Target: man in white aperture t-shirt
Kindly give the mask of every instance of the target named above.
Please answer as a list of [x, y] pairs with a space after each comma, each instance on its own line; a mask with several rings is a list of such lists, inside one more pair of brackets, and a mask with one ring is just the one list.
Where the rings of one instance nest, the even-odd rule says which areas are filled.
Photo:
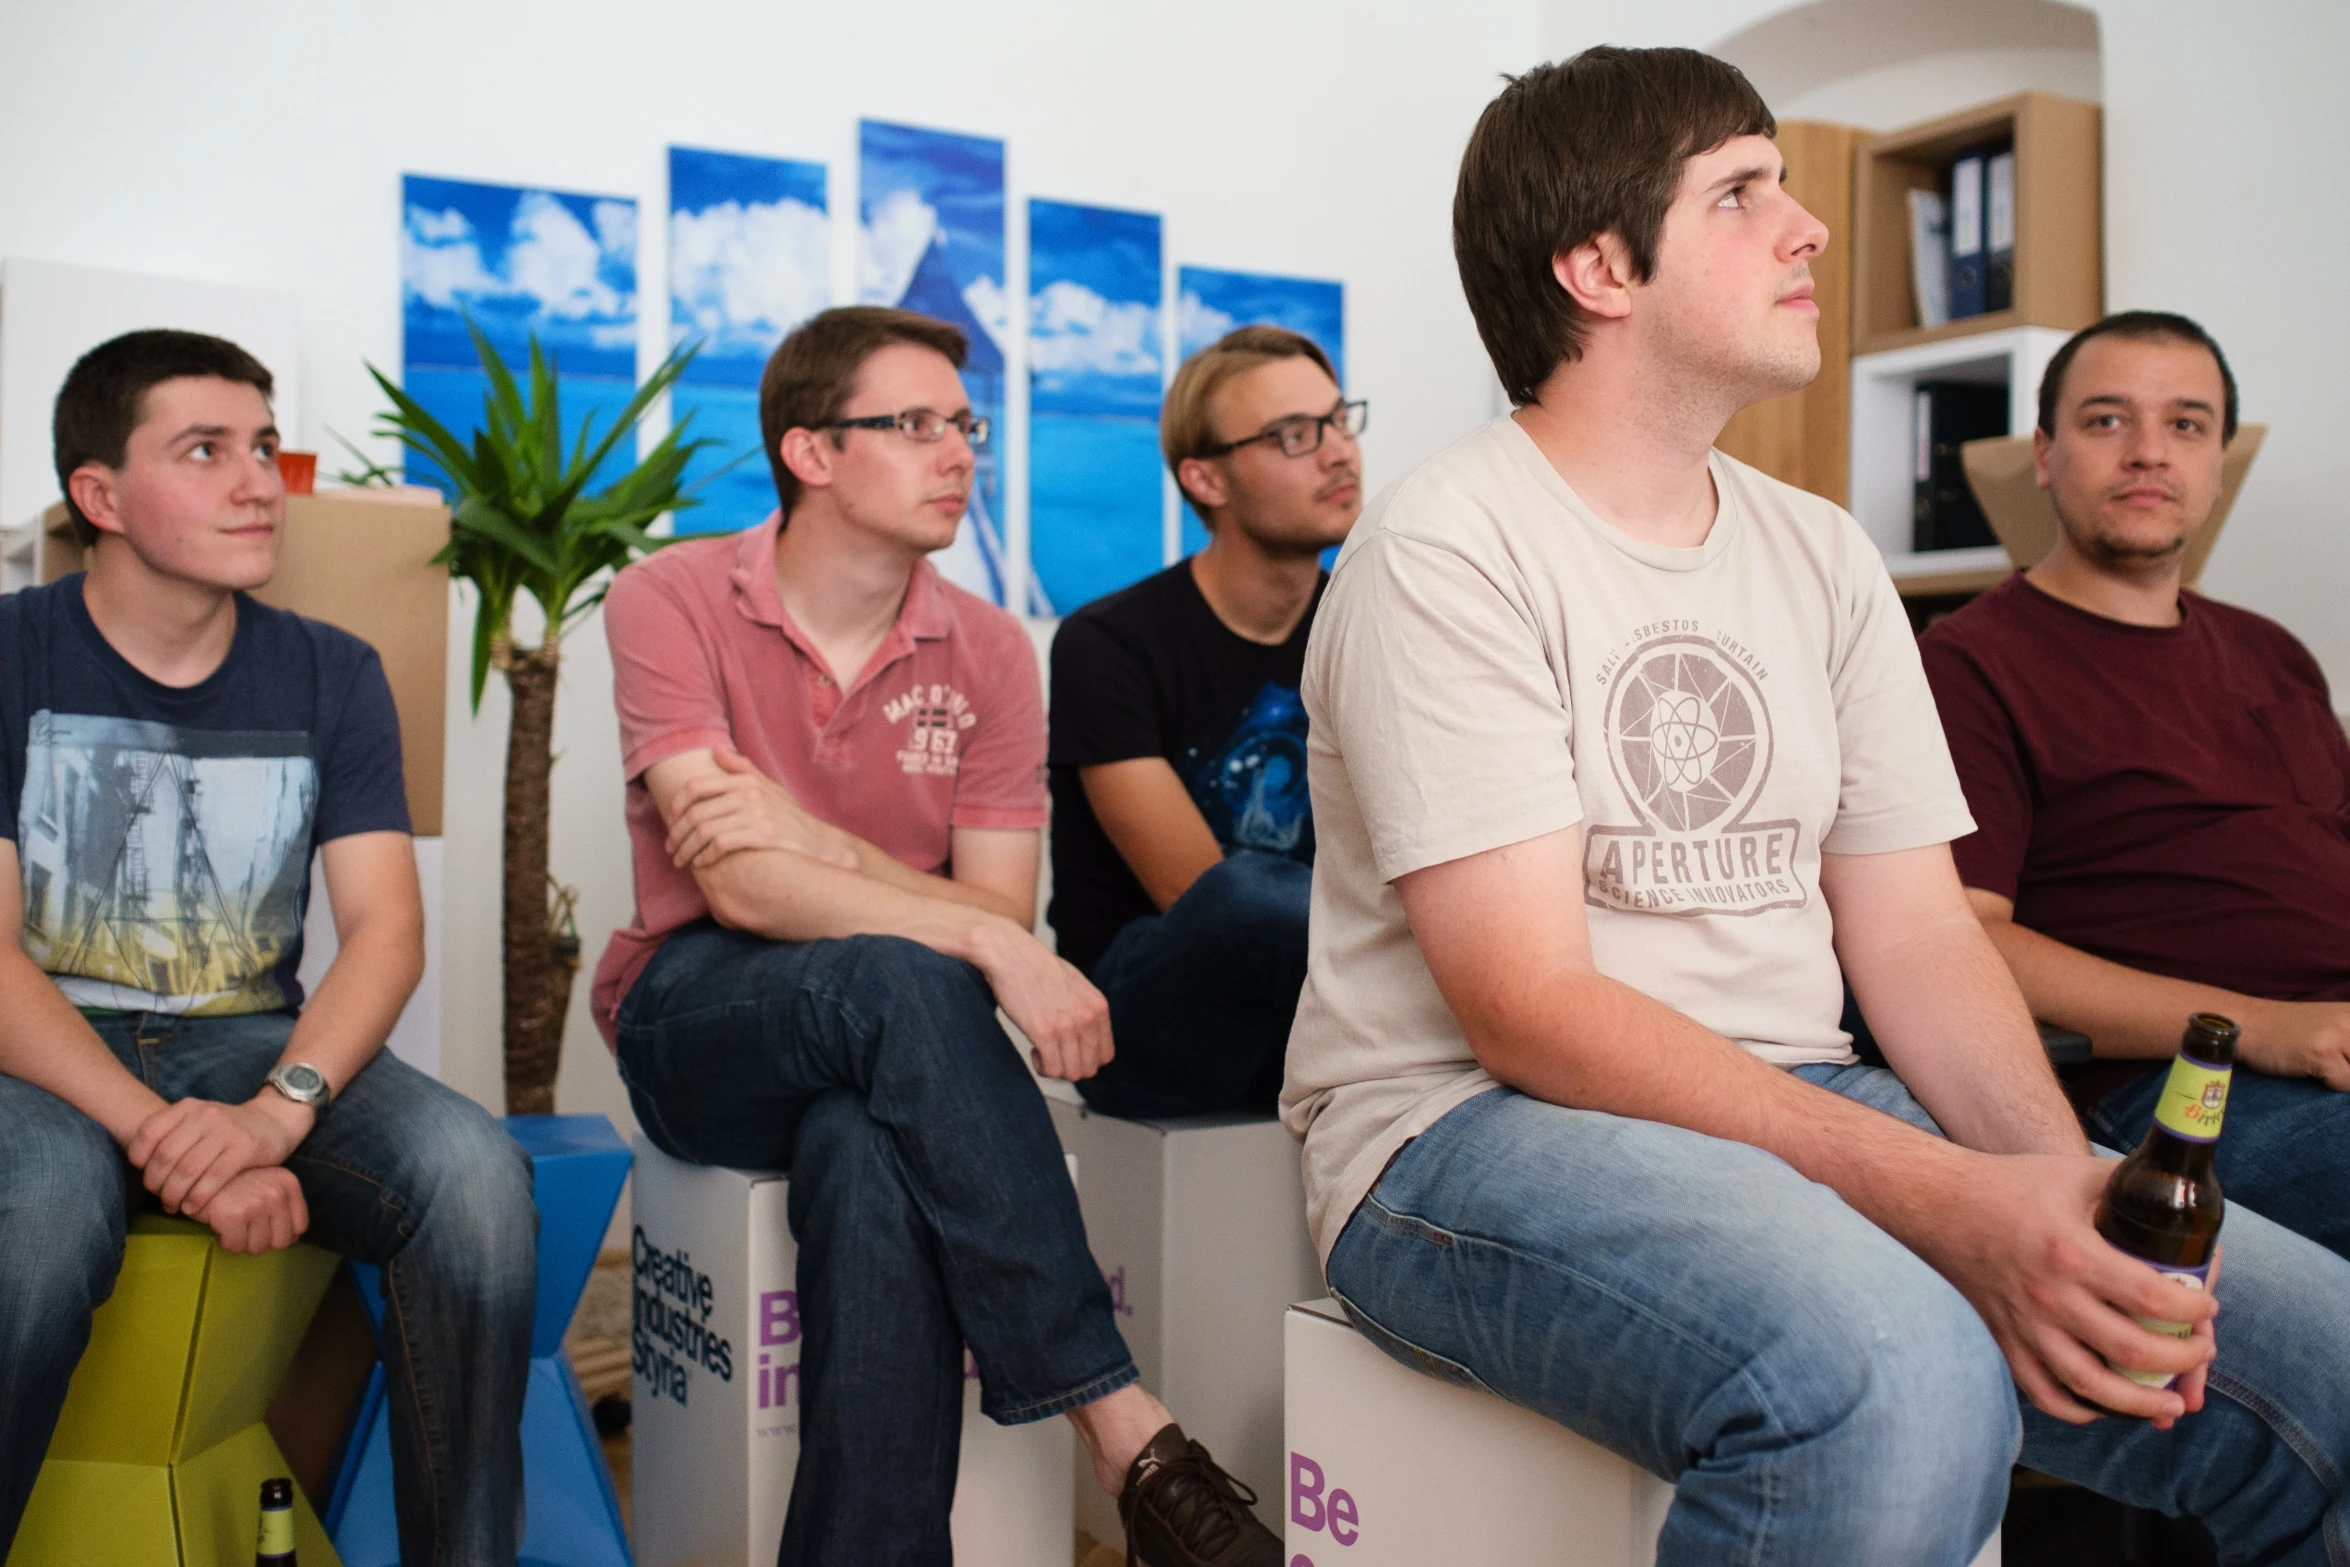
[[[2350, 1561], [2339, 1479], [2350, 1461], [2350, 1264], [2240, 1208], [2227, 1219], [2225, 1279], [2203, 1292], [2108, 1247], [2090, 1223], [2105, 1176], [2056, 1084], [2017, 989], [1968, 908], [1947, 845], [1972, 830], [1907, 622], [1877, 551], [1844, 511], [1710, 450], [1736, 410], [1806, 384], [1819, 369], [1810, 263], [1830, 237], [1785, 191], [1773, 117], [1739, 71], [1694, 51], [1595, 49], [1513, 80], [1486, 110], [1463, 157], [1454, 241], [1470, 309], [1517, 411], [1458, 442], [1377, 499], [1340, 557], [1313, 633], [1304, 679], [1317, 853], [1307, 979], [1289, 1049], [1283, 1115], [1304, 1141], [1310, 1217], [1332, 1289], [1359, 1328], [1405, 1364], [1513, 1399], [1678, 1482], [1657, 1562], [1966, 1563], [1998, 1524], [2015, 1458], [2139, 1506], [2202, 1518], [2228, 1560]], [[1860, 1066], [1838, 1021], [1848, 980], [1894, 1070]]]

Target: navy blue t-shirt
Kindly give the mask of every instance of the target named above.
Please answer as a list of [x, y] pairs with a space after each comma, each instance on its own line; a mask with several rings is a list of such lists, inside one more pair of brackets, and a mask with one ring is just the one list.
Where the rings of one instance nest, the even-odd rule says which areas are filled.
[[0, 598], [0, 783], [7, 808], [0, 829], [17, 847], [23, 904], [23, 948], [77, 1005], [93, 1009], [223, 1015], [296, 1008], [310, 865], [316, 845], [353, 833], [409, 830], [395, 707], [376, 651], [350, 633], [238, 595], [234, 643], [219, 669], [194, 687], [170, 688], [140, 673], [105, 640], [90, 617], [79, 574]]

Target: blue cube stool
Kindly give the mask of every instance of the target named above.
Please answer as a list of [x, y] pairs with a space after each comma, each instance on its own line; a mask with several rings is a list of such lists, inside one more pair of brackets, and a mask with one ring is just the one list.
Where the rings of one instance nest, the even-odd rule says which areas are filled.
[[[562, 1350], [565, 1333], [593, 1267], [630, 1166], [631, 1152], [602, 1115], [507, 1116], [504, 1124], [532, 1158], [538, 1214], [537, 1288], [522, 1432], [526, 1518], [520, 1567], [631, 1567], [632, 1561], [611, 1477], [582, 1392]], [[361, 1401], [323, 1520], [346, 1567], [399, 1567], [384, 1372], [379, 1362]], [[350, 1269], [380, 1339], [384, 1309], [378, 1268], [353, 1262]]]

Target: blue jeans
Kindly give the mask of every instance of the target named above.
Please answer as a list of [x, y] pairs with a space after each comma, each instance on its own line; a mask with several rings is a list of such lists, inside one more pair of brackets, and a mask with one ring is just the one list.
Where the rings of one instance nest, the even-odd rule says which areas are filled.
[[779, 944], [702, 921], [669, 936], [622, 1003], [617, 1036], [619, 1065], [644, 1132], [669, 1155], [696, 1163], [791, 1172], [786, 1214], [795, 1241], [802, 1326], [801, 1450], [779, 1558], [782, 1564], [947, 1564], [963, 1404], [962, 1350], [968, 1344], [980, 1374], [983, 1410], [1001, 1424], [1029, 1422], [1078, 1408], [1136, 1381], [1044, 1101], [996, 1016], [994, 998], [976, 968], [892, 936]]
[[[2072, 1428], [2023, 1405], [1990, 1333], [1956, 1290], [1905, 1247], [1772, 1154], [1677, 1127], [1564, 1108], [1498, 1088], [1458, 1107], [1401, 1150], [1345, 1227], [1328, 1262], [1329, 1285], [1361, 1329], [1403, 1364], [1525, 1405], [1678, 1484], [1658, 1547], [1658, 1564], [1965, 1564], [1998, 1524], [2014, 1459], [2129, 1504], [2202, 1519], [2230, 1563], [2350, 1564], [2343, 1491], [2350, 1439], [2350, 1264], [2238, 1206], [2227, 1215], [2219, 1347], [2206, 1408], [2164, 1433], [2123, 1418]], [[1807, 1080], [1930, 1130], [1935, 1126], [1890, 1071], [1857, 1066], [1800, 1068]]]
[[[2216, 1153], [2217, 1176], [2231, 1206], [2237, 1203], [2344, 1256], [2350, 1257], [2350, 1096], [2313, 1079], [2277, 1077], [2239, 1067], [2230, 1085], [2225, 1133]], [[2081, 1119], [2097, 1140], [2124, 1151], [2135, 1147], [2148, 1129], [2168, 1068], [2151, 1062], [2148, 1071], [2106, 1094]]]
[[[511, 1567], [519, 1541], [522, 1460], [520, 1434], [535, 1287], [535, 1214], [529, 1159], [489, 1113], [385, 1052], [348, 1083], [285, 1165], [298, 1177], [311, 1218], [305, 1241], [381, 1267], [388, 1309], [383, 1335], [402, 1567], [447, 1564]], [[44, 1090], [2, 1073], [0, 1080], [0, 1374], [0, 1557], [14, 1534], [90, 1331], [91, 1312], [113, 1292], [133, 1200], [145, 1196], [121, 1151], [100, 1124]], [[117, 1059], [162, 1097], [242, 1102], [257, 1093], [293, 1029], [290, 1013], [183, 1019], [151, 1014], [92, 1022]]]
[[1287, 1042], [1306, 970], [1311, 867], [1282, 856], [1244, 849], [1205, 871], [1164, 914], [1135, 919], [1120, 929], [1089, 976], [1109, 1001], [1116, 1056], [1102, 1071], [1076, 1086], [1089, 1105], [1104, 1114], [1129, 1118], [1159, 1118], [1251, 1109], [1272, 1112], [1281, 1089]]

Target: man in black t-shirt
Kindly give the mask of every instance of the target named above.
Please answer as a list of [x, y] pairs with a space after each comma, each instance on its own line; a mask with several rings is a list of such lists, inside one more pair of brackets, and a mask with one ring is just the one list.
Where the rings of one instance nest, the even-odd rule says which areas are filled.
[[1237, 329], [1182, 365], [1168, 394], [1160, 434], [1168, 464], [1211, 535], [1198, 555], [1074, 612], [1059, 629], [1052, 651], [1050, 738], [1054, 896], [1049, 913], [1062, 956], [1087, 973], [1109, 1000], [1116, 1057], [1078, 1089], [1095, 1108], [1117, 1116], [1156, 1117], [1274, 1106], [1304, 967], [1313, 839], [1305, 761], [1306, 717], [1298, 693], [1306, 644], [1324, 581], [1319, 554], [1343, 539], [1362, 509], [1358, 444], [1367, 405], [1345, 401], [1327, 357], [1309, 338], [1272, 326]]
[[[381, 1050], [423, 970], [423, 909], [409, 832], [394, 702], [376, 653], [356, 637], [248, 598], [272, 573], [285, 512], [267, 370], [233, 344], [184, 332], [144, 331], [99, 346], [69, 373], [55, 409], [57, 466], [91, 569], [0, 600], [0, 1257], [0, 1558], [16, 1535], [98, 1305], [111, 1293], [139, 1186], [166, 1210], [208, 1225], [228, 1250], [260, 1254], [301, 1238], [382, 1267], [396, 1511], [404, 1562], [514, 1563], [522, 1476], [519, 1432], [536, 1277], [532, 1173], [520, 1148], [482, 1108]], [[322, 861], [338, 937], [337, 953], [308, 1002], [297, 979], [313, 852]]]

